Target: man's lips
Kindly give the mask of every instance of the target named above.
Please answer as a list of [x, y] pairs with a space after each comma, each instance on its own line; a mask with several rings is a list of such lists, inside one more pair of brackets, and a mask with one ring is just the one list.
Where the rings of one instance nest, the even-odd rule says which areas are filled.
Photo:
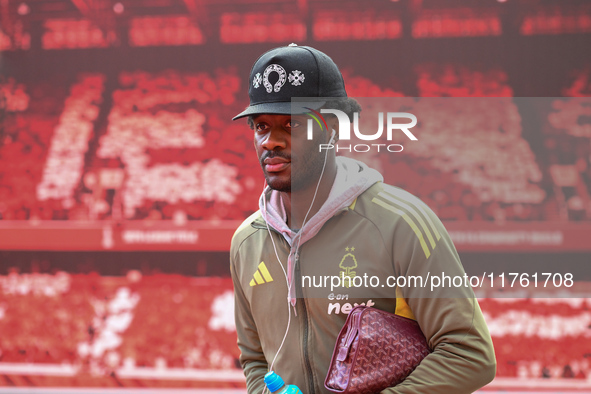
[[280, 172], [284, 170], [290, 165], [290, 161], [284, 158], [280, 157], [275, 157], [271, 158], [268, 158], [264, 160], [265, 170], [269, 173], [271, 173]]

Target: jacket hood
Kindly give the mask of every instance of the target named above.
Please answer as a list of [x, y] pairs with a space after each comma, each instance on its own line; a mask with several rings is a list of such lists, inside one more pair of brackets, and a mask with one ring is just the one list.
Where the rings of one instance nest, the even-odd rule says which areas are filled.
[[369, 167], [365, 163], [346, 157], [339, 156], [336, 158], [337, 170], [336, 176], [328, 197], [317, 213], [306, 221], [301, 229], [295, 232], [286, 225], [287, 215], [279, 192], [267, 186], [260, 197], [259, 206], [262, 216], [266, 223], [282, 235], [290, 245], [291, 249], [288, 261], [287, 277], [291, 302], [294, 307], [296, 302], [295, 288], [292, 284], [295, 270], [295, 256], [298, 248], [317, 234], [325, 223], [337, 213], [351, 205], [356, 198], [370, 187], [377, 182], [383, 182], [383, 176], [377, 171]]

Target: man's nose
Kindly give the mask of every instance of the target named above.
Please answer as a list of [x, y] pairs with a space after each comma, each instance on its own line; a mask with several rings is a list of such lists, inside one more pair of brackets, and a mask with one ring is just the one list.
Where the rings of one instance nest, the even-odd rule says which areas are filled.
[[267, 150], [284, 149], [287, 144], [287, 132], [281, 128], [275, 127], [270, 130], [262, 144], [262, 147]]

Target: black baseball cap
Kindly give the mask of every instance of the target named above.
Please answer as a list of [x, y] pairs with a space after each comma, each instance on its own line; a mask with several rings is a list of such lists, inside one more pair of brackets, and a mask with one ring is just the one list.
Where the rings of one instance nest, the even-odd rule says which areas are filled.
[[272, 114], [283, 114], [287, 115], [292, 113], [292, 98], [309, 98], [313, 100], [306, 100], [306, 106], [317, 109], [326, 103], [316, 98], [330, 98], [347, 97], [343, 78], [338, 68], [331, 58], [322, 52], [312, 47], [292, 44], [270, 50], [259, 57], [252, 68], [249, 79], [249, 91], [250, 105], [242, 112], [232, 119], [235, 120], [246, 116], [265, 113]]

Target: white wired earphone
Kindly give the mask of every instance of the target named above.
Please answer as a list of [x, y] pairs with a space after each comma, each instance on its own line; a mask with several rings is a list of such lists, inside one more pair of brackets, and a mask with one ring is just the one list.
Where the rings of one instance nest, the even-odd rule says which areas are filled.
[[[288, 288], [287, 296], [288, 316], [288, 321], [285, 333], [279, 348], [276, 353], [269, 368], [269, 372], [273, 370], [274, 363], [284, 344], [289, 330], [291, 321], [290, 292], [292, 283], [289, 284], [287, 272], [278, 255], [277, 249], [267, 221], [265, 220], [266, 225], [274, 250], [275, 254], [284, 274]], [[313, 197], [312, 201], [302, 223], [301, 232], [304, 227], [308, 216], [315, 201], [317, 194], [325, 169], [328, 154], [328, 150], [327, 148], [325, 155], [323, 166]], [[331, 145], [335, 143], [336, 132], [333, 128], [331, 137], [328, 144]], [[300, 232], [298, 239], [298, 244], [296, 248], [296, 253], [299, 249], [302, 236]], [[263, 207], [266, 212], [266, 199], [263, 195]], [[266, 384], [262, 392], [264, 394], [267, 389]], [[266, 181], [265, 183], [263, 193], [266, 186]], [[295, 264], [297, 260], [293, 262]]]

